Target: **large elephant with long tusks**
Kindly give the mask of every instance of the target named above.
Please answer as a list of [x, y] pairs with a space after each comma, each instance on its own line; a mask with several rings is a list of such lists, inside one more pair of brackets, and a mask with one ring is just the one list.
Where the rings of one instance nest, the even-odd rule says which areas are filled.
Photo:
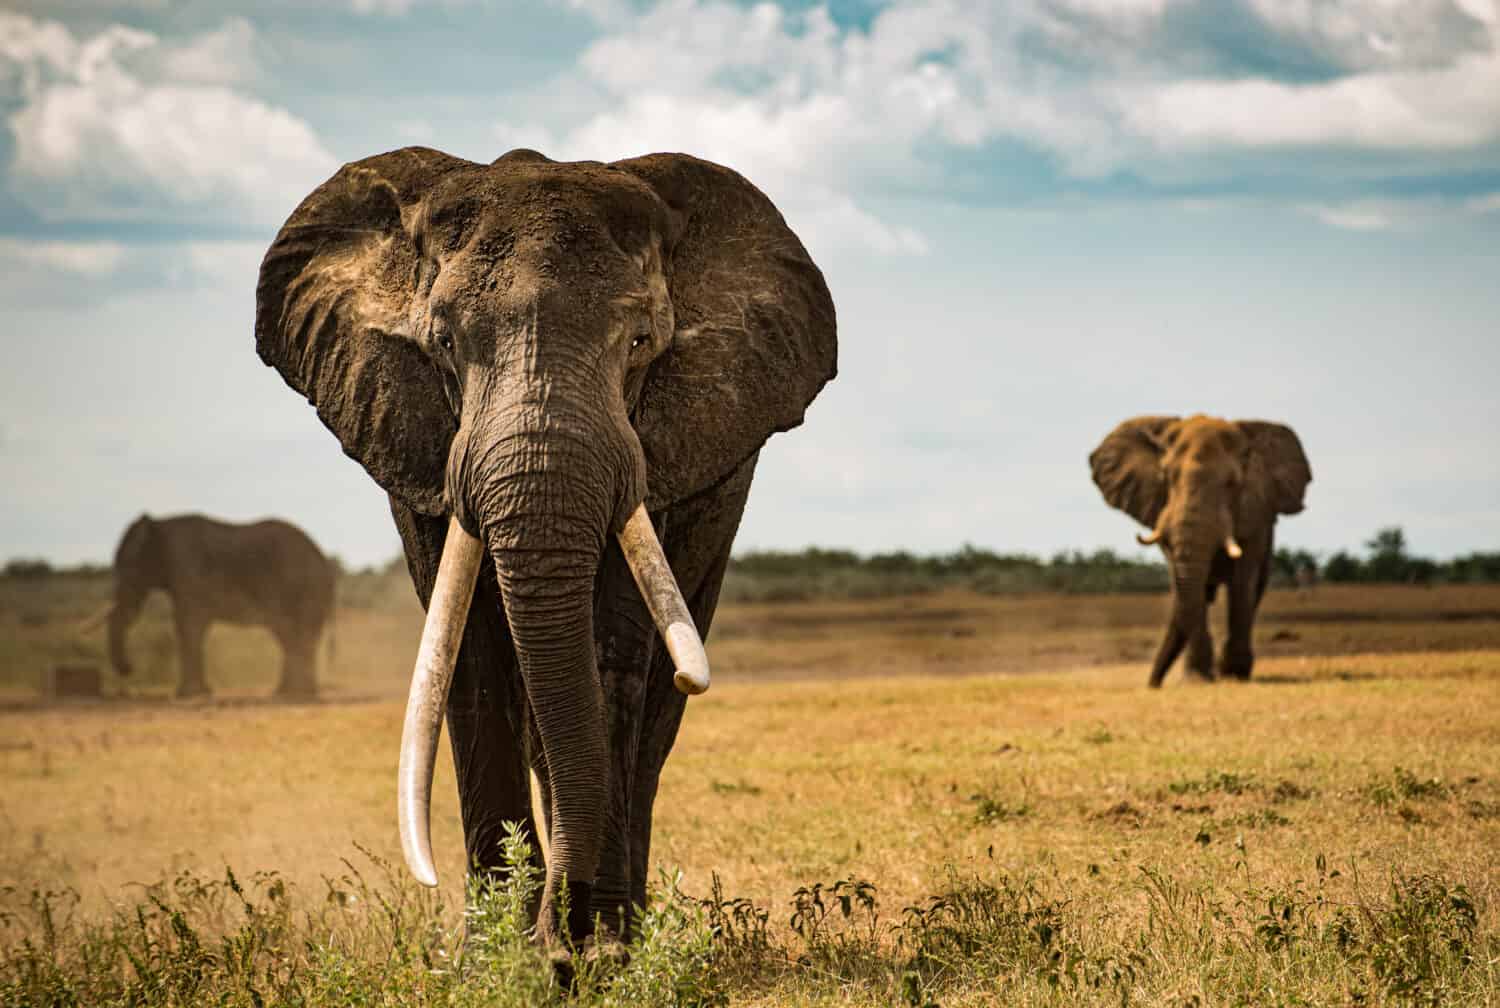
[[1254, 618], [1266, 586], [1274, 547], [1274, 529], [1279, 516], [1302, 512], [1311, 470], [1297, 435], [1288, 426], [1259, 420], [1230, 421], [1202, 415], [1186, 417], [1142, 416], [1120, 423], [1089, 457], [1093, 478], [1106, 501], [1152, 530], [1137, 537], [1143, 545], [1159, 544], [1168, 562], [1172, 587], [1171, 616], [1151, 669], [1149, 685], [1159, 688], [1168, 669], [1186, 646], [1188, 673], [1205, 681], [1215, 678], [1213, 644], [1206, 615], [1220, 585], [1228, 586], [1228, 634], [1218, 666], [1219, 675], [1248, 680], [1254, 662], [1251, 637]]
[[259, 355], [310, 401], [349, 454], [387, 491], [415, 585], [428, 613], [403, 728], [398, 789], [400, 832], [407, 863], [420, 882], [436, 884], [428, 831], [430, 785], [440, 722], [445, 714], [455, 759], [468, 858], [479, 871], [498, 871], [502, 822], [535, 825], [529, 804], [528, 767], [540, 781], [548, 844], [537, 935], [557, 949], [562, 933], [597, 948], [627, 936], [631, 906], [644, 905], [653, 808], [661, 769], [676, 735], [687, 695], [708, 688], [703, 646], [761, 445], [771, 434], [795, 427], [836, 366], [835, 309], [821, 273], [769, 199], [728, 168], [675, 153], [607, 163], [555, 161], [518, 149], [485, 166], [425, 148], [406, 148], [346, 165], [295, 209], [264, 257], [257, 291], [256, 336]]

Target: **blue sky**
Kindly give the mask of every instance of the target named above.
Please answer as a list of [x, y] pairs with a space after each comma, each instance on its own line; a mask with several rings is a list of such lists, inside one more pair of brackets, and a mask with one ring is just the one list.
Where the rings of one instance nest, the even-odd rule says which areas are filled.
[[1131, 520], [1105, 507], [1088, 479], [1086, 454], [1119, 419], [1139, 413], [1194, 412], [1284, 420], [1300, 431], [1315, 471], [1307, 512], [1280, 525], [1283, 543], [1322, 551], [1359, 545], [1379, 525], [1403, 524], [1415, 550], [1441, 556], [1500, 544], [1500, 5], [1494, 0], [1056, 0], [793, 3], [579, 0], [548, 5], [432, 0], [167, 4], [151, 0], [8, 0], [0, 6], [0, 270], [6, 367], [0, 369], [0, 555], [103, 561], [133, 515], [198, 510], [234, 518], [286, 515], [352, 564], [381, 562], [398, 549], [382, 494], [252, 349], [253, 290], [259, 255], [294, 204], [345, 161], [415, 142], [484, 161], [518, 145], [561, 158], [610, 158], [683, 149], [736, 167], [773, 197], [826, 272], [840, 313], [841, 369], [800, 428], [767, 445], [739, 546], [946, 550], [964, 543], [1037, 552], [1106, 545], [1133, 552]]

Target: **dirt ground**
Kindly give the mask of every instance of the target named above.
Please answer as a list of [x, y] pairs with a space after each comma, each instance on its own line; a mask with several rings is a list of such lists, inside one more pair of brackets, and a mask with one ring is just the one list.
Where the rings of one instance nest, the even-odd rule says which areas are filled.
[[[1180, 855], [1210, 873], [1227, 868], [1231, 843], [1192, 844], [1199, 831], [1246, 836], [1259, 862], [1293, 873], [1315, 852], [1342, 853], [1382, 868], [1418, 859], [1464, 868], [1485, 888], [1499, 880], [1490, 855], [1500, 847], [1500, 715], [1500, 589], [1321, 588], [1309, 594], [1273, 593], [1257, 630], [1260, 664], [1249, 686], [1142, 688], [1165, 600], [1155, 597], [992, 597], [941, 595], [865, 602], [736, 607], [721, 612], [710, 647], [717, 678], [713, 691], [693, 702], [662, 786], [655, 857], [701, 887], [717, 872], [730, 891], [775, 901], [806, 881], [857, 875], [913, 899], [949, 865], [989, 854], [1020, 864], [1068, 866]], [[327, 702], [291, 707], [262, 701], [269, 674], [225, 682], [242, 663], [275, 658], [257, 630], [216, 631], [220, 700], [188, 704], [152, 698], [44, 705], [14, 689], [14, 709], [0, 716], [0, 881], [13, 886], [65, 884], [106, 903], [130, 885], [188, 870], [278, 870], [312, 892], [365, 850], [398, 861], [392, 799], [402, 683], [418, 623], [414, 607], [346, 611]], [[1366, 792], [1399, 769], [1446, 782], [1443, 800], [1403, 818], [1369, 802]], [[459, 879], [461, 848], [450, 766], [442, 764], [434, 826], [445, 880]], [[1253, 776], [1258, 789], [1184, 802], [1170, 786], [1217, 772]], [[1266, 797], [1283, 780], [1316, 796], [1284, 807]]]

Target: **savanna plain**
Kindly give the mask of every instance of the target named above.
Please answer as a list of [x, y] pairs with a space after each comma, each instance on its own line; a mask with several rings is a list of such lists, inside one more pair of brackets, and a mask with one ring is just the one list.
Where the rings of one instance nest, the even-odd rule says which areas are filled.
[[211, 702], [168, 701], [174, 675], [166, 603], [154, 604], [132, 642], [139, 679], [105, 679], [105, 700], [48, 701], [40, 687], [56, 664], [102, 662], [102, 641], [76, 629], [107, 594], [108, 578], [54, 577], [0, 582], [0, 1001], [6, 1005], [507, 1005], [511, 1004], [1226, 1005], [1498, 1004], [1500, 992], [1500, 586], [1332, 586], [1272, 592], [1256, 626], [1257, 668], [1251, 683], [1143, 685], [1167, 605], [1164, 595], [938, 594], [865, 600], [724, 605], [708, 642], [716, 685], [691, 703], [656, 805], [657, 897], [627, 966], [606, 975], [584, 971], [566, 994], [524, 932], [529, 873], [466, 895], [451, 763], [440, 763], [433, 818], [442, 888], [431, 894], [404, 880], [395, 829], [394, 785], [402, 696], [421, 620], [408, 581], [398, 574], [347, 578], [320, 703], [271, 704], [278, 656], [263, 631], [217, 627], [209, 636]]

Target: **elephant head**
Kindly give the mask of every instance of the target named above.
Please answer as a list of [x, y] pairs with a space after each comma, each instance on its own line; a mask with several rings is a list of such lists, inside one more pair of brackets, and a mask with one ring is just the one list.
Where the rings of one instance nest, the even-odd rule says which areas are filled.
[[1270, 549], [1271, 531], [1278, 515], [1300, 513], [1311, 472], [1297, 435], [1287, 426], [1259, 420], [1231, 421], [1196, 414], [1190, 417], [1142, 416], [1120, 423], [1089, 456], [1093, 479], [1107, 502], [1152, 530], [1137, 539], [1143, 544], [1160, 544], [1168, 560], [1173, 584], [1173, 622], [1181, 634], [1190, 635], [1202, 620], [1210, 572], [1216, 561], [1239, 560], [1245, 551], [1259, 556]]
[[151, 590], [165, 587], [165, 573], [162, 537], [153, 519], [143, 513], [125, 532], [117, 548], [113, 563], [114, 588], [113, 601], [107, 612], [108, 649], [111, 663], [117, 674], [125, 678], [133, 672], [125, 648], [126, 635], [140, 612], [144, 599]]
[[609, 766], [591, 619], [595, 578], [610, 534], [619, 535], [644, 597], [678, 665], [678, 686], [692, 692], [707, 686], [703, 653], [645, 513], [713, 488], [757, 452], [767, 436], [800, 424], [805, 408], [836, 369], [833, 304], [820, 272], [769, 200], [736, 172], [685, 155], [659, 154], [611, 163], [560, 163], [521, 149], [484, 166], [425, 148], [405, 148], [346, 165], [295, 209], [264, 257], [257, 290], [256, 336], [259, 355], [310, 401], [344, 448], [386, 491], [415, 512], [452, 516], [408, 705], [399, 784], [403, 847], [417, 879], [435, 885], [427, 831], [431, 771], [446, 690], [483, 552], [491, 557], [553, 792], [548, 886], [592, 878], [597, 863]]

